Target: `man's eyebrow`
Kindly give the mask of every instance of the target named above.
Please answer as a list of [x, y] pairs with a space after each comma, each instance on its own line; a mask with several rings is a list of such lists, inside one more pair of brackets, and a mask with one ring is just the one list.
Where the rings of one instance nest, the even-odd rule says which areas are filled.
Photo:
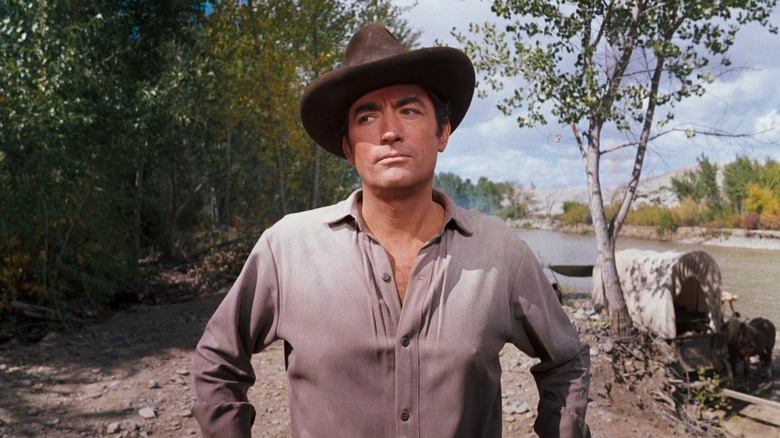
[[422, 104], [422, 100], [419, 96], [413, 95], [409, 95], [411, 96], [407, 96], [403, 97], [396, 101], [394, 106], [397, 108], [400, 107], [413, 103], [417, 103]]
[[356, 116], [361, 113], [371, 111], [375, 111], [379, 109], [379, 104], [378, 104], [374, 102], [367, 102], [359, 105], [353, 110], [352, 115], [353, 117]]
[[[375, 111], [379, 109], [380, 105], [375, 102], [366, 102], [357, 106], [352, 112], [352, 116], [354, 117], [364, 112]], [[414, 95], [408, 95], [410, 96], [405, 96], [395, 101], [393, 105], [395, 108], [399, 108], [409, 104], [416, 103], [421, 104], [423, 103], [422, 99], [418, 96]]]

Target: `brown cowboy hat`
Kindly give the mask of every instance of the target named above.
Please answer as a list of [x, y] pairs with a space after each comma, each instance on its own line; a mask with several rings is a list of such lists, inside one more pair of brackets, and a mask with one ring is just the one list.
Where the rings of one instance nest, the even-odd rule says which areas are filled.
[[300, 105], [301, 119], [305, 129], [315, 142], [330, 152], [343, 158], [342, 141], [347, 111], [356, 100], [367, 93], [390, 85], [411, 84], [419, 85], [449, 105], [450, 111], [449, 121], [453, 132], [463, 119], [471, 102], [475, 86], [475, 74], [472, 62], [461, 50], [447, 47], [433, 47], [409, 51], [386, 29], [381, 24], [371, 24], [358, 30], [348, 43], [341, 66], [314, 79], [303, 92]]

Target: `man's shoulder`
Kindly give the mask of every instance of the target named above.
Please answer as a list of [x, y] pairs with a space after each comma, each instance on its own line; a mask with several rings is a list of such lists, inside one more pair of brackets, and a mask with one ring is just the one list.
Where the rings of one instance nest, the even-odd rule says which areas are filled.
[[312, 230], [326, 229], [328, 225], [344, 219], [350, 216], [348, 207], [345, 204], [346, 200], [339, 203], [304, 211], [287, 214], [273, 225], [269, 230], [270, 232], [283, 234], [291, 232], [299, 234], [308, 230]]
[[491, 233], [508, 234], [514, 234], [504, 220], [494, 215], [489, 214], [474, 210], [470, 210], [460, 207], [454, 207], [458, 209], [457, 215], [455, 216], [456, 220], [462, 222], [464, 227], [475, 234]]
[[464, 229], [468, 231], [469, 235], [481, 244], [488, 242], [495, 251], [502, 247], [511, 252], [517, 251], [522, 254], [531, 250], [516, 230], [509, 227], [505, 221], [497, 216], [473, 210], [467, 210], [460, 207], [456, 207], [460, 210], [457, 217]]

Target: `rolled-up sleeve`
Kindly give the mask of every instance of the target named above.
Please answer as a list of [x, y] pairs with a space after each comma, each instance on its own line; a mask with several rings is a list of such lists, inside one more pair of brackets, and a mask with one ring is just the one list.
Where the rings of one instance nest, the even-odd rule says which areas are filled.
[[531, 368], [539, 393], [538, 415], [533, 428], [540, 437], [587, 437], [591, 435], [585, 420], [590, 380], [590, 362], [589, 347], [579, 339], [576, 330], [559, 303], [552, 288], [541, 267], [531, 251], [527, 250], [519, 266], [511, 299], [514, 324], [512, 343], [530, 356], [538, 358], [542, 361]]
[[254, 407], [248, 402], [247, 391], [255, 383], [255, 375], [250, 358], [274, 341], [278, 317], [278, 285], [273, 256], [265, 233], [255, 246], [239, 277], [208, 323], [194, 353], [193, 364], [195, 387], [198, 400], [192, 411], [200, 424], [203, 437], [225, 437], [230, 438], [251, 437], [251, 429], [255, 416]]

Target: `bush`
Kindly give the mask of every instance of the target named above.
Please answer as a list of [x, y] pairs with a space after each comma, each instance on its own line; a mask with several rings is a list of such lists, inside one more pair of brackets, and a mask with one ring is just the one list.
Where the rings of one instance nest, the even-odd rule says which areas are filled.
[[726, 228], [739, 228], [743, 226], [743, 216], [738, 213], [733, 213], [724, 218], [724, 222], [723, 226]]
[[780, 230], [780, 212], [778, 213], [762, 213], [759, 217], [759, 221], [762, 228], [770, 230]]
[[590, 211], [588, 206], [584, 204], [571, 201], [565, 201], [563, 205], [563, 212], [562, 223], [566, 226], [571, 226], [583, 223], [590, 223]]
[[0, 312], [7, 310], [10, 302], [16, 299], [30, 297], [38, 297], [42, 295], [44, 290], [40, 282], [31, 275], [33, 260], [33, 256], [22, 247], [20, 239], [14, 238], [4, 244], [0, 243]]
[[663, 237], [667, 231], [673, 232], [677, 230], [678, 224], [673, 213], [669, 210], [664, 210], [661, 214], [660, 221], [658, 225], [657, 231], [658, 235]]
[[658, 205], [644, 204], [632, 210], [627, 217], [626, 222], [628, 224], [640, 226], [656, 226], [660, 225], [663, 213], [669, 213], [669, 209]]
[[759, 228], [760, 222], [760, 218], [757, 212], [749, 212], [743, 216], [742, 221], [742, 227], [747, 230], [755, 230]]
[[702, 219], [706, 217], [706, 208], [691, 198], [689, 197], [684, 199], [674, 210], [674, 217], [677, 225], [684, 226], [694, 226], [702, 223]]

